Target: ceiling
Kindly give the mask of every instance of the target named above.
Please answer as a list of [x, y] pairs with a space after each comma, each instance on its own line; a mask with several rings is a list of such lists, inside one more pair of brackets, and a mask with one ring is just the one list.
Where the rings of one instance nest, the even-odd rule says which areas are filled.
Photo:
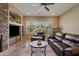
[[44, 6], [40, 6], [40, 3], [14, 3], [15, 7], [16, 7], [21, 11], [24, 16], [60, 16], [61, 15], [76, 5], [78, 4], [76, 3], [56, 3], [53, 5], [46, 6], [51, 10], [49, 11], [45, 10]]

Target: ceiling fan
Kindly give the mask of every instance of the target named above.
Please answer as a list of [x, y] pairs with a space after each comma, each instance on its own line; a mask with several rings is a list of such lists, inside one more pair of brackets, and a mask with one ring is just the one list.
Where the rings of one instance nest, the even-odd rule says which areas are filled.
[[45, 6], [45, 8], [48, 12], [49, 11], [51, 10], [46, 6], [50, 5], [54, 5], [56, 3], [41, 3], [40, 6]]

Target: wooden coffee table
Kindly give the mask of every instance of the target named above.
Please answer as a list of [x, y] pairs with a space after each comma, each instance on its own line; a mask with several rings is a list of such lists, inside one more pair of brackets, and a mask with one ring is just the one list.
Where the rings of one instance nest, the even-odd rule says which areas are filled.
[[[37, 41], [33, 41], [30, 43], [31, 49], [31, 57], [33, 54], [34, 53], [38, 51], [42, 52], [42, 54], [43, 52], [46, 57], [46, 48], [48, 45], [48, 43], [44, 41], [41, 41], [41, 45], [36, 44], [39, 42]], [[35, 50], [34, 51], [34, 49], [35, 49]], [[41, 50], [42, 49], [44, 50]]]

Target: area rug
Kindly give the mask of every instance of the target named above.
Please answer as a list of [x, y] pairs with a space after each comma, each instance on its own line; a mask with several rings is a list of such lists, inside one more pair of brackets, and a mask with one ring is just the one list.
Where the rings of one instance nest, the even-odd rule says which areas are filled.
[[[16, 44], [9, 49], [1, 53], [0, 54], [0, 55], [5, 56], [31, 56], [31, 48], [29, 44], [31, 43], [29, 42], [20, 42]], [[46, 49], [46, 56], [56, 56], [55, 52], [53, 51], [49, 45], [48, 45]], [[38, 52], [34, 53], [33, 52], [33, 56], [44, 56], [44, 53]]]

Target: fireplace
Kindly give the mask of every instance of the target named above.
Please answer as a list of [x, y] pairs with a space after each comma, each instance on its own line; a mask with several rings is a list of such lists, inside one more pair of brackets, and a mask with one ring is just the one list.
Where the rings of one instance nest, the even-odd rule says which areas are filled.
[[19, 32], [20, 28], [19, 30], [20, 26], [13, 25], [9, 25], [9, 36], [10, 38], [15, 37], [20, 35], [20, 30]]

